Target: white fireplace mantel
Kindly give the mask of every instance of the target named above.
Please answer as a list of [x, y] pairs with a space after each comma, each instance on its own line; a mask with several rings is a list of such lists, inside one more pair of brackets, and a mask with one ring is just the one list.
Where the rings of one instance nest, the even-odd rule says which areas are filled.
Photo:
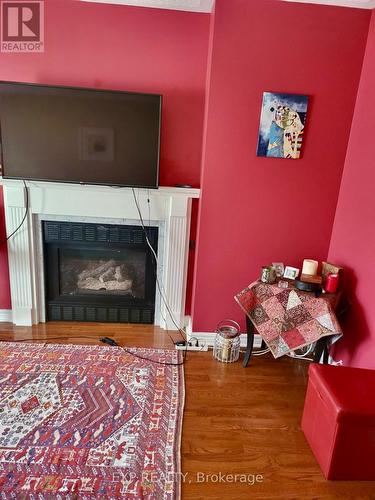
[[[41, 239], [41, 221], [56, 218], [77, 221], [99, 220], [104, 223], [130, 224], [140, 224], [139, 216], [131, 188], [125, 188], [32, 181], [26, 181], [28, 193], [28, 215], [20, 230], [8, 241], [8, 252], [13, 324], [30, 326], [45, 321], [44, 286], [44, 276]], [[175, 320], [181, 326], [184, 318], [191, 209], [192, 198], [199, 198], [200, 189], [162, 187], [156, 190], [134, 189], [144, 221], [163, 225], [163, 237], [158, 243], [164, 247], [158, 249], [163, 261], [158, 265], [158, 275]], [[1, 183], [4, 187], [4, 195], [7, 236], [11, 234], [19, 225], [25, 214], [27, 198], [24, 181], [3, 179]], [[161, 328], [177, 329], [159, 295], [156, 302], [161, 311], [155, 311]]]

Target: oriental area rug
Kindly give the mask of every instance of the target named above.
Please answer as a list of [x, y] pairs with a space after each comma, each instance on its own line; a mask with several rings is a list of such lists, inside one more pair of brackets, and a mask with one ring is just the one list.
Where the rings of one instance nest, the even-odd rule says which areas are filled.
[[[170, 500], [180, 498], [180, 447], [184, 394], [183, 366], [167, 366], [138, 358], [120, 348], [110, 347], [15, 343], [1, 342], [0, 347], [0, 498], [13, 499], [109, 499], [113, 498]], [[179, 363], [182, 357], [178, 351], [131, 348], [131, 352], [141, 357], [165, 363]]]

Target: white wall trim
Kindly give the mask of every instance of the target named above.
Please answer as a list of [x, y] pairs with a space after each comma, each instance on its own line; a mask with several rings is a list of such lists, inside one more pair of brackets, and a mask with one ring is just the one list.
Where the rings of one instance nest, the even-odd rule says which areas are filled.
[[[163, 9], [176, 10], [205, 13], [211, 13], [214, 6], [214, 0], [80, 0], [78, 1], [89, 3], [95, 3], [121, 5]], [[375, 0], [281, 0], [284, 1], [298, 3], [303, 3], [318, 4], [330, 6], [369, 9], [375, 9]]]
[[287, 2], [302, 3], [319, 4], [331, 6], [344, 7], [354, 8], [371, 9], [375, 9], [375, 0], [282, 0]]
[[[199, 342], [205, 344], [209, 347], [213, 347], [215, 339], [215, 332], [193, 332], [193, 335], [188, 335], [188, 339], [193, 338], [191, 337], [197, 338]], [[261, 347], [262, 340], [260, 334], [255, 334], [253, 347], [257, 349]], [[247, 342], [247, 333], [242, 333], [240, 338], [240, 342], [241, 348], [246, 348]]]
[[[214, 347], [215, 336], [216, 332], [192, 332], [192, 319], [189, 315], [185, 317], [186, 330], [186, 334], [188, 339], [193, 337], [197, 338], [199, 342], [202, 342], [210, 347]], [[259, 334], [255, 334], [253, 348], [261, 348], [262, 339]], [[241, 347], [246, 347], [247, 341], [247, 333], [241, 333], [240, 343]]]
[[12, 322], [12, 310], [0, 309], [0, 322]]
[[188, 11], [202, 13], [209, 13], [213, 11], [214, 0], [79, 0], [82, 2], [92, 3], [111, 4], [132, 6], [174, 10]]

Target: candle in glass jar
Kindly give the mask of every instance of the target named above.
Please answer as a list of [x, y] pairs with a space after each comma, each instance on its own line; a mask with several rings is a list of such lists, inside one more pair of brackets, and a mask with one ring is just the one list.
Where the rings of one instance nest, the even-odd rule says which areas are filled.
[[303, 262], [302, 274], [311, 275], [315, 275], [317, 274], [318, 266], [318, 262], [314, 260], [309, 259], [305, 259]]
[[324, 288], [326, 292], [330, 293], [334, 293], [337, 291], [339, 280], [339, 275], [337, 274], [332, 273], [327, 275], [325, 286]]

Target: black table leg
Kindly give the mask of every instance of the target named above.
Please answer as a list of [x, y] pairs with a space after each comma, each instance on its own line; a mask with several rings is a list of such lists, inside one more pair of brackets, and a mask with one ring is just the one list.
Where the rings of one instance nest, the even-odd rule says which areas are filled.
[[243, 367], [247, 367], [248, 364], [252, 353], [254, 341], [254, 337], [255, 329], [253, 324], [250, 319], [246, 316], [247, 336], [247, 346], [243, 362]]
[[319, 339], [316, 343], [313, 358], [314, 362], [319, 363], [320, 360], [323, 352], [324, 346], [324, 345], [322, 342], [323, 339]]
[[325, 344], [324, 352], [323, 357], [323, 364], [328, 364], [329, 360], [329, 346], [328, 337], [327, 340]]
[[329, 351], [328, 346], [329, 337], [324, 337], [322, 338], [321, 338], [317, 341], [314, 353], [314, 362], [319, 363], [320, 360], [323, 354], [323, 364], [328, 364]]

